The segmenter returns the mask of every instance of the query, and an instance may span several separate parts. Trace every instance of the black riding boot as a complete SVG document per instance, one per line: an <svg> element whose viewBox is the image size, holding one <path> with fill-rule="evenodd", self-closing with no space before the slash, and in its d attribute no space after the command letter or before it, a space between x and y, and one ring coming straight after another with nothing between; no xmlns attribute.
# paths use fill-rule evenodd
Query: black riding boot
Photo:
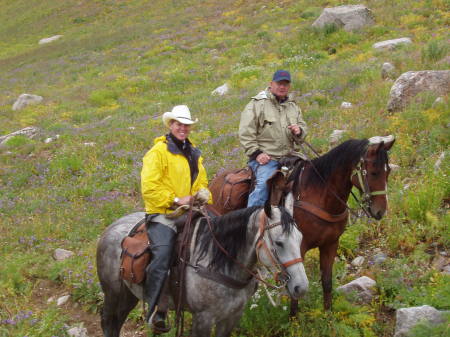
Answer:
<svg viewBox="0 0 450 337"><path fill-rule="evenodd" d="M148 305L148 311L146 321L151 325L150 319L158 302L159 298L161 292L170 267L171 260L174 247L176 232L169 227L160 223L152 222L147 222L147 230L150 242L150 247L152 256L150 264L146 267L146 278L144 284L144 299Z"/></svg>

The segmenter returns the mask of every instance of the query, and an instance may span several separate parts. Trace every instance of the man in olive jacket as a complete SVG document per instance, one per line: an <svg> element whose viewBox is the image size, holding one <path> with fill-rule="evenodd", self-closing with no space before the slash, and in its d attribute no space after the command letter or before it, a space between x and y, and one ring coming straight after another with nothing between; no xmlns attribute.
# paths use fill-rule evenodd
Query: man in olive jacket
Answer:
<svg viewBox="0 0 450 337"><path fill-rule="evenodd" d="M301 111L289 93L291 82L290 72L283 70L278 70L274 74L268 88L253 97L242 112L239 129L240 142L249 158L248 164L256 175L256 185L254 191L249 195L248 206L263 206L268 197L268 192L266 182L279 167L279 161L281 157L291 155L303 157L300 151L300 145L306 136L307 128L302 116Z"/></svg>

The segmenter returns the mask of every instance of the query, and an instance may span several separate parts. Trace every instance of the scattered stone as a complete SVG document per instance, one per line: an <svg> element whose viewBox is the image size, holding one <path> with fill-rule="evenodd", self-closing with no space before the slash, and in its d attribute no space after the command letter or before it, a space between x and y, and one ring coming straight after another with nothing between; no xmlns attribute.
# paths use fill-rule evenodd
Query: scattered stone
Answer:
<svg viewBox="0 0 450 337"><path fill-rule="evenodd" d="M444 160L445 156L445 152L442 152L436 161L434 165L435 172L439 170L443 160Z"/></svg>
<svg viewBox="0 0 450 337"><path fill-rule="evenodd" d="M330 136L329 138L330 144L331 145L333 146L337 144L338 142L343 136L346 131L347 130L334 130Z"/></svg>
<svg viewBox="0 0 450 337"><path fill-rule="evenodd" d="M92 147L96 145L96 143L94 142L86 142L85 141L84 146L88 146Z"/></svg>
<svg viewBox="0 0 450 337"><path fill-rule="evenodd" d="M390 63L389 62L385 62L382 66L381 75L382 79L391 79L393 76L395 71L395 67Z"/></svg>
<svg viewBox="0 0 450 337"><path fill-rule="evenodd" d="M348 102L342 102L341 104L341 108L344 109L348 109L352 108L352 103Z"/></svg>
<svg viewBox="0 0 450 337"><path fill-rule="evenodd" d="M74 252L67 250L59 248L56 248L53 254L53 258L57 261L62 261L74 255Z"/></svg>
<svg viewBox="0 0 450 337"><path fill-rule="evenodd" d="M64 35L56 35L48 38L44 38L39 41L39 45L46 44L57 40L63 36Z"/></svg>
<svg viewBox="0 0 450 337"><path fill-rule="evenodd" d="M215 95L222 96L228 93L229 89L229 87L227 83L226 83L221 86L220 86L211 92L211 95Z"/></svg>
<svg viewBox="0 0 450 337"><path fill-rule="evenodd" d="M411 44L412 40L409 38L404 37L404 38L393 39L391 40L387 40L375 43L372 47L376 49L383 50L394 50L398 45L407 44Z"/></svg>
<svg viewBox="0 0 450 337"><path fill-rule="evenodd" d="M392 171L398 171L400 168L400 166L395 164L389 163L389 166Z"/></svg>
<svg viewBox="0 0 450 337"><path fill-rule="evenodd" d="M53 297L50 297L47 301L48 305L49 304L55 301L55 297L51 296Z"/></svg>
<svg viewBox="0 0 450 337"><path fill-rule="evenodd" d="M88 337L88 333L87 329L81 326L82 327L73 327L67 330L68 335L71 337Z"/></svg>
<svg viewBox="0 0 450 337"><path fill-rule="evenodd" d="M435 325L444 322L444 318L442 313L436 309L428 305L424 305L419 307L402 308L397 310L396 315L396 325L394 337L404 337L408 336L409 330L419 323L426 322Z"/></svg>
<svg viewBox="0 0 450 337"><path fill-rule="evenodd" d="M365 260L366 259L362 256L359 256L354 259L353 260L351 263L354 267L361 267L363 264Z"/></svg>
<svg viewBox="0 0 450 337"><path fill-rule="evenodd" d="M387 107L388 111L392 112L401 110L408 104L412 97L416 96L419 92L429 91L441 95L446 95L450 90L450 70L432 71L434 70L427 70L423 71L410 71L403 74L396 80L391 89L390 94L390 99Z"/></svg>
<svg viewBox="0 0 450 337"><path fill-rule="evenodd" d="M447 256L448 255L446 251L442 251L438 253L443 256Z"/></svg>
<svg viewBox="0 0 450 337"><path fill-rule="evenodd" d="M45 142L46 144L52 142L53 140L53 138L49 137L51 138L47 138L44 140L44 144Z"/></svg>
<svg viewBox="0 0 450 337"><path fill-rule="evenodd" d="M376 282L367 276L363 276L359 278L352 281L351 282L337 288L337 291L341 292L348 295L356 293L358 300L363 301L361 302L367 303L371 301L373 297L374 293L373 289L376 285Z"/></svg>
<svg viewBox="0 0 450 337"><path fill-rule="evenodd" d="M442 272L443 274L450 275L450 265L447 265L443 267Z"/></svg>
<svg viewBox="0 0 450 337"><path fill-rule="evenodd" d="M311 26L318 28L323 28L329 25L335 25L338 27L343 27L344 30L349 31L357 30L370 25L374 24L373 16L370 10L366 7L362 5L346 5L330 8L325 8L319 17L315 21Z"/></svg>
<svg viewBox="0 0 450 337"><path fill-rule="evenodd" d="M36 127L27 127L9 134L4 136L0 136L0 145L6 143L10 138L21 135L27 137L31 139L33 138L39 133L40 129Z"/></svg>
<svg viewBox="0 0 450 337"><path fill-rule="evenodd" d="M134 130L137 128L133 126L131 126L127 128L130 130Z"/></svg>
<svg viewBox="0 0 450 337"><path fill-rule="evenodd" d="M439 255L432 260L431 266L435 269L441 271L445 266L450 264L450 259L446 257Z"/></svg>
<svg viewBox="0 0 450 337"><path fill-rule="evenodd" d="M57 306L61 306L67 303L70 297L70 295L67 295L63 296L57 299Z"/></svg>
<svg viewBox="0 0 450 337"><path fill-rule="evenodd" d="M445 103L445 101L443 97L440 97L436 98L436 99L432 106L434 107L441 104Z"/></svg>
<svg viewBox="0 0 450 337"><path fill-rule="evenodd" d="M387 258L387 255L384 253L380 252L380 253L375 254L373 258L374 262L374 264L378 265L383 263Z"/></svg>
<svg viewBox="0 0 450 337"><path fill-rule="evenodd" d="M21 94L13 105L12 110L16 111L20 110L24 108L28 105L33 105L41 103L43 101L43 97L37 95L29 94L23 93L25 94Z"/></svg>

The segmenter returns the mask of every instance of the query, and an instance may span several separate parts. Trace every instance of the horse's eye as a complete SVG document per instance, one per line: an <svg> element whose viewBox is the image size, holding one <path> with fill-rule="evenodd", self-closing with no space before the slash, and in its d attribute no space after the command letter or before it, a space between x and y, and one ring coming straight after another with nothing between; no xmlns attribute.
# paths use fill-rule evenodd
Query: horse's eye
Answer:
<svg viewBox="0 0 450 337"><path fill-rule="evenodd" d="M275 241L275 243L278 247L282 248L283 246L283 242L279 241Z"/></svg>

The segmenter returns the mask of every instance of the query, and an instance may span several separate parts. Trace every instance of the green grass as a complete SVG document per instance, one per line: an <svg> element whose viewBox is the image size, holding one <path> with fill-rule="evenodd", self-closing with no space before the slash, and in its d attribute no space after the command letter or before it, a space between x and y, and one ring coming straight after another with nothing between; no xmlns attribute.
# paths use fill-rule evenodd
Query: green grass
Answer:
<svg viewBox="0 0 450 337"><path fill-rule="evenodd" d="M335 286L361 275L370 275L378 281L379 294L370 306L352 305L336 293L334 312L323 313L317 251L310 252L306 261L312 289L300 306L300 314L291 322L282 308L269 308L264 295L257 301L258 309L247 309L235 336L392 336L395 321L390 308L431 303L440 310L449 310L448 277L429 269L430 260L440 252L450 250L448 125L450 121L448 97L440 104L433 104L437 96L431 93L419 94L403 112L389 114L386 109L391 83L381 79L381 65L388 61L395 65L398 74L411 70L448 70L448 64L442 61L448 54L449 3L443 0L411 1L366 1L375 16L375 24L358 32L346 32L331 26L318 31L310 26L324 7L342 5L341 1L286 0L280 1L206 0L200 5L194 0L116 2L112 1L1 1L0 23L0 136L28 126L38 126L42 131L36 138L14 137L0 147L0 249L4 262L0 269L0 321L16 317L21 311L32 310L33 314L16 325L0 324L0 333L15 336L63 336L62 326L72 322L58 308L37 306L32 298L34 280L51 280L68 291L83 310L98 311L101 301L94 267L96 240L107 225L124 214L143 209L139 182L142 156L152 146L153 138L166 132L159 117L177 104L187 104L199 121L190 137L201 148L210 179L219 169L242 167L247 162L237 137L240 112L251 97L266 87L273 72L281 67L292 71L294 92L301 97L299 103L310 131L308 139L322 154L330 149L328 136L335 129L345 129L347 139L396 134L397 140L391 152L391 162L401 166L398 171L392 172L389 183L389 214L378 223L361 219L350 225L341 240L339 262L335 263ZM386 268L367 264L356 274L345 266L357 255L371 256L375 248L381 248L389 257ZM373 43L403 36L411 37L413 44L389 52L372 50ZM14 113L10 107L22 92L44 96L43 102ZM51 260L53 250L61 247L76 251L78 256L62 264ZM231 85L230 93L223 97L211 96L210 92L223 83ZM38 45L39 39L62 33L62 39L46 45ZM418 329L418 336L445 331L444 327ZM341 101L353 102L354 109L340 110ZM446 155L438 170L434 164L444 150ZM34 325L30 322L34 317L40 321ZM406 264L411 276L403 271ZM49 136L55 140L44 144Z"/></svg>

